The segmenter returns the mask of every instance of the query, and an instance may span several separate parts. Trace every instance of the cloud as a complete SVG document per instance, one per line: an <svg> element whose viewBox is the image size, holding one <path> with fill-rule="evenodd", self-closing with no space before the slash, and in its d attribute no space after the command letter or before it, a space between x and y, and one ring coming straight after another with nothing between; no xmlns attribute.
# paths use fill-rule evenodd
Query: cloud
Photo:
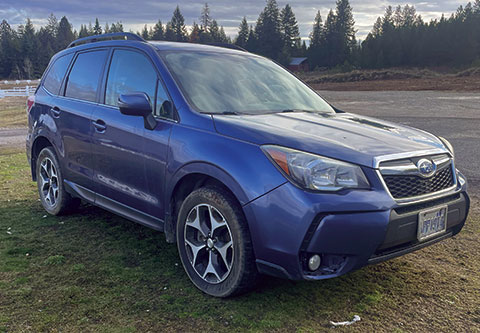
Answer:
<svg viewBox="0 0 480 333"><path fill-rule="evenodd" d="M198 22L203 2L191 0L178 0L178 2L169 2L150 0L118 0L114 2L94 0L41 0L2 0L2 9L0 9L0 19L5 19L14 26L24 23L26 18L30 17L36 26L44 25L51 12L59 18L65 15L77 30L81 24L93 23L97 16L102 24L121 21L126 29L139 30L146 24L151 26L160 19L164 23L170 20L173 11L178 4L189 26L194 20ZM266 2L256 0L217 0L209 2L212 17L225 27L225 31L231 36L235 35L242 17L246 16L249 23L254 24ZM383 15L385 8L389 5L395 7L406 3L400 0L351 0L357 31L357 38L363 39L371 29L376 18ZM335 7L335 0L296 0L290 2L296 15L302 37L308 37L316 13L319 9L325 21L329 9ZM453 12L461 5L465 5L467 1L457 0L439 0L432 2L421 1L415 0L408 3L414 5L425 20L439 18L443 12L448 15ZM279 6L283 7L288 1L278 1Z"/></svg>

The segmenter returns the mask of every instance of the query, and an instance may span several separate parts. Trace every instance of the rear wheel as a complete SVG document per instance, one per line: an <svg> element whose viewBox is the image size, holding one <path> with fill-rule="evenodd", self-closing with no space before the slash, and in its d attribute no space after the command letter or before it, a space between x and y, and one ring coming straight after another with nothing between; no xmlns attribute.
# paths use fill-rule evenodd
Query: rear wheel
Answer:
<svg viewBox="0 0 480 333"><path fill-rule="evenodd" d="M81 200L71 197L65 190L63 182L62 173L56 156L52 147L47 147L42 149L37 159L36 172L37 184L41 202L44 208L49 214L56 215L60 215L69 212L78 206Z"/></svg>
<svg viewBox="0 0 480 333"><path fill-rule="evenodd" d="M177 243L180 257L184 268L192 282L201 290L210 295L218 297L227 297L247 291L255 286L257 274L252 246L248 227L240 207L228 192L218 187L205 187L193 191L184 201L179 211L177 226Z"/></svg>

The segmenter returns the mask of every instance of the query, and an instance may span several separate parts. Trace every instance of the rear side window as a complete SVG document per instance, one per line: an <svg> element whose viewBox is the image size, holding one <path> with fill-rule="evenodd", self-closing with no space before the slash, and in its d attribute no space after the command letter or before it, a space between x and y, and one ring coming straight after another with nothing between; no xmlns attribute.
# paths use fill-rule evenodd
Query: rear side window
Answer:
<svg viewBox="0 0 480 333"><path fill-rule="evenodd" d="M157 82L157 75L153 66L147 57L140 53L134 51L122 50L116 50L113 55L109 71L105 97L105 104L114 106L118 106L118 98L120 94L125 94L135 92L143 92L148 95L152 104L155 102L155 94Z"/></svg>
<svg viewBox="0 0 480 333"><path fill-rule="evenodd" d="M54 62L49 71L44 81L44 86L46 90L53 94L58 95L61 85L63 79L73 56L73 53L60 57Z"/></svg>
<svg viewBox="0 0 480 333"><path fill-rule="evenodd" d="M72 69L69 74L65 94L64 96L87 101L95 102L96 100L97 91L100 79L107 54L107 50L100 50L98 51L92 51L84 53L80 53L77 57Z"/></svg>

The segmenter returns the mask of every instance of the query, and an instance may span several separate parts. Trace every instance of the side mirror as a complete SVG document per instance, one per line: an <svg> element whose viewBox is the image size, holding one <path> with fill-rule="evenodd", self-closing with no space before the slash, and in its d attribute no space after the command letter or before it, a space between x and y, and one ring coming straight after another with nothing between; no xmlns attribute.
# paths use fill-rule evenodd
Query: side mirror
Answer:
<svg viewBox="0 0 480 333"><path fill-rule="evenodd" d="M142 92L135 92L137 93L121 94L118 99L118 105L121 113L125 115L136 116L140 116L144 118L144 124L146 129L152 130L156 127L156 122L154 116L153 118L151 104L148 95Z"/></svg>

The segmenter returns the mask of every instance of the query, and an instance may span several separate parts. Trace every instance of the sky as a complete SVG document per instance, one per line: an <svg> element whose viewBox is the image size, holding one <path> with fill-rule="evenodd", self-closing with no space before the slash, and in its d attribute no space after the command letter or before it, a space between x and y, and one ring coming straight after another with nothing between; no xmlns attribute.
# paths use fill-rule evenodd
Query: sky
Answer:
<svg viewBox="0 0 480 333"><path fill-rule="evenodd" d="M140 31L145 24L151 26L160 19L164 24L170 20L173 11L178 4L188 26L198 20L205 1L182 0L172 1L138 0L117 0L113 1L91 0L0 0L0 20L6 19L12 26L16 27L24 22L28 16L37 28L45 23L51 12L59 19L65 15L75 28L79 29L80 24L94 23L97 16L103 28L106 23L121 21L126 30ZM392 0L350 0L356 24L357 34L357 39L364 39L372 27L377 17L382 16L388 4L394 7L400 5L413 4L426 21L441 17L442 13L449 15L461 5L466 5L467 0L448 0L426 1L412 0L408 2ZM254 24L259 14L265 6L265 0L210 0L209 3L211 15L219 24L224 26L226 33L232 37L236 35L241 18L245 15L249 23ZM322 19L325 20L329 10L335 7L335 0L302 0L282 1L276 0L281 8L290 2L298 22L302 39L308 38L316 12L320 10L322 15Z"/></svg>

